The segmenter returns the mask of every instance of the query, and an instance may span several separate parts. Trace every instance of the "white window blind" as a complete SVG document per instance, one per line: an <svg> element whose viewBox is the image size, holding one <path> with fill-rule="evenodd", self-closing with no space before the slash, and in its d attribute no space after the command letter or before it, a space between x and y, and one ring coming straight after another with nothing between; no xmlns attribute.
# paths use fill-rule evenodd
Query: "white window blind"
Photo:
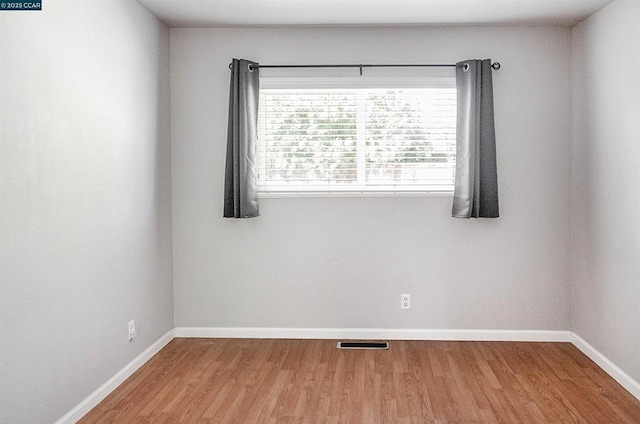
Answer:
<svg viewBox="0 0 640 424"><path fill-rule="evenodd" d="M453 191L455 164L456 92L454 78L386 78L368 79L363 77L356 79L337 78L329 79L287 79L261 80L258 131L257 166L259 191L268 193L289 192L370 192Z"/></svg>

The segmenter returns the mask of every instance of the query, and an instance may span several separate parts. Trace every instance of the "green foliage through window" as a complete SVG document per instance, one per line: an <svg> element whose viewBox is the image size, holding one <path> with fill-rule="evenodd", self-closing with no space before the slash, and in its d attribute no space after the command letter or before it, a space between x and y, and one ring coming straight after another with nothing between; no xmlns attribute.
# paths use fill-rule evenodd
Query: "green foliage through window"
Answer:
<svg viewBox="0 0 640 424"><path fill-rule="evenodd" d="M452 191L455 168L455 128L456 94L454 88L349 88L345 89L264 89L260 92L258 155L258 183L262 191Z"/></svg>

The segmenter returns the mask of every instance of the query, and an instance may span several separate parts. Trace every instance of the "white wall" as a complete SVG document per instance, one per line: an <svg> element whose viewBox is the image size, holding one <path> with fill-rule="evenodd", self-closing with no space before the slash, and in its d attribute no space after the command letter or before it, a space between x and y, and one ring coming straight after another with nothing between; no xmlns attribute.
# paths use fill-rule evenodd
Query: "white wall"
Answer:
<svg viewBox="0 0 640 424"><path fill-rule="evenodd" d="M640 105L640 1L617 0L573 29L573 137L572 202L573 288L572 329L636 380L640 382L640 214Z"/></svg>
<svg viewBox="0 0 640 424"><path fill-rule="evenodd" d="M0 420L3 424L50 423L60 418L173 326L172 289L169 97L169 29L132 0L45 2L43 12L3 12L0 16L0 99L1 238L0 361ZM138 325L138 339L127 342L127 322L134 317Z"/></svg>
<svg viewBox="0 0 640 424"><path fill-rule="evenodd" d="M567 330L570 326L570 210L570 29L554 27L435 27L427 28L203 29L171 29L172 162L175 312L177 327L199 326L439 328L446 329L528 329ZM501 62L504 68L494 74L498 147L498 166L502 217L496 220L461 220L451 218L451 198L352 198L262 199L260 218L245 220L222 219L229 74L228 64L234 56L266 63L453 63L459 60L490 57ZM413 308L408 312L399 310L399 294L412 293Z"/></svg>

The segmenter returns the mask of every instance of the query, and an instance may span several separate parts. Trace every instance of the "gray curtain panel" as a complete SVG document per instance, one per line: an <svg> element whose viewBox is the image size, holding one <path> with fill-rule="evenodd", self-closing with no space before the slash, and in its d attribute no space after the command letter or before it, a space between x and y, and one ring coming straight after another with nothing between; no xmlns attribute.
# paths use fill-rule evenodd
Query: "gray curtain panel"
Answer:
<svg viewBox="0 0 640 424"><path fill-rule="evenodd" d="M491 60L468 60L456 64L457 104L457 132L456 173L452 216L458 218L497 218L499 214L495 135Z"/></svg>
<svg viewBox="0 0 640 424"><path fill-rule="evenodd" d="M249 218L259 216L255 162L257 130L257 119L259 92L259 68L249 68L257 63L241 59L233 59L231 67L231 76L229 106L228 135L226 158L224 200L224 217L237 218Z"/></svg>

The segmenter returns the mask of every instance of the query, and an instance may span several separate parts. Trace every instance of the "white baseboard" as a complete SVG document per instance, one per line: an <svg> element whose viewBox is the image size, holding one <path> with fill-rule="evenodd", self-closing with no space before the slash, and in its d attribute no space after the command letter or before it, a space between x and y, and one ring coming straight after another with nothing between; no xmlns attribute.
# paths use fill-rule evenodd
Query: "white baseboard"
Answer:
<svg viewBox="0 0 640 424"><path fill-rule="evenodd" d="M572 332L571 335L571 343L575 346L594 362L635 397L640 401L640 383L627 374L614 363L578 335Z"/></svg>
<svg viewBox="0 0 640 424"><path fill-rule="evenodd" d="M172 340L175 338L175 329L172 329L162 336L148 348L144 351L117 373L101 386L55 423L56 424L74 424L109 395L114 390Z"/></svg>
<svg viewBox="0 0 640 424"><path fill-rule="evenodd" d="M283 328L237 327L232 328L218 327L177 327L175 336L179 338L264 338L287 339L353 339L421 340L476 341L517 341L548 342L569 342L571 338L571 331L515 330L470 330L392 329L350 328Z"/></svg>

